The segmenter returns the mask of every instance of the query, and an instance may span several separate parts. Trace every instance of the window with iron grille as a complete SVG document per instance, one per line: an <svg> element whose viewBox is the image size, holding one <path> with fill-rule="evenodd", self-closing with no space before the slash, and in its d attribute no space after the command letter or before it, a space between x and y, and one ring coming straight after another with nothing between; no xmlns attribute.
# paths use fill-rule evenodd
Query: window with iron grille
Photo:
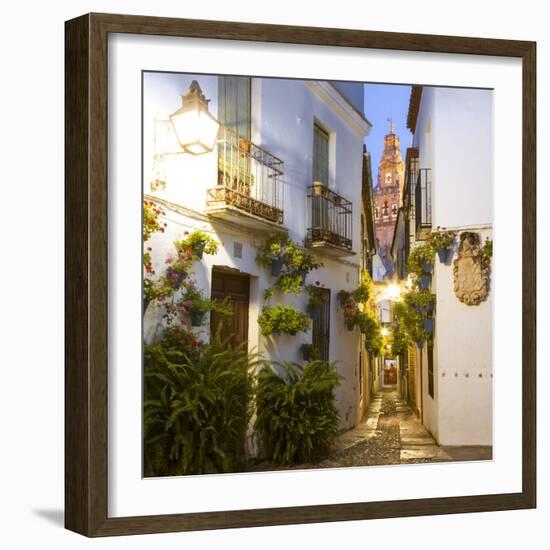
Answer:
<svg viewBox="0 0 550 550"><path fill-rule="evenodd" d="M329 347L330 325L330 289L319 289L325 294L325 303L321 305L319 315L313 320L312 327L312 344L317 356L320 360L327 361L329 360Z"/></svg>

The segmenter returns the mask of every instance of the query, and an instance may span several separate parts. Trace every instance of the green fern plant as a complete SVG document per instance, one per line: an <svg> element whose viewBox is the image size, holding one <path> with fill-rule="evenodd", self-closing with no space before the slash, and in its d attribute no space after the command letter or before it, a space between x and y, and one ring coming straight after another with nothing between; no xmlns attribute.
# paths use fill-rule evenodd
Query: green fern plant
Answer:
<svg viewBox="0 0 550 550"><path fill-rule="evenodd" d="M181 345L175 345L176 339L166 339L158 344L145 347L144 402L144 463L146 476L166 476L241 471L246 468L245 439L252 413L254 382L254 370L259 363L257 355L252 355L242 348L232 349L215 337L211 342L189 349Z"/></svg>
<svg viewBox="0 0 550 550"><path fill-rule="evenodd" d="M281 464L304 463L321 458L329 453L338 430L339 419L334 400L334 391L341 379L336 370L336 364L316 360L308 362L304 368L295 363L286 362L263 367L258 374L257 403L257 417L255 426L259 433L264 449L275 463Z"/></svg>

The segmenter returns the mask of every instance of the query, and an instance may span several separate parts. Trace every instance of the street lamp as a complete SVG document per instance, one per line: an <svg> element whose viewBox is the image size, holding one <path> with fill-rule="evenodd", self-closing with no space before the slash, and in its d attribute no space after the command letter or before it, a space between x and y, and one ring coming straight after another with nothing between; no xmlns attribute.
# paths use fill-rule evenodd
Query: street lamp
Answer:
<svg viewBox="0 0 550 550"><path fill-rule="evenodd" d="M170 119L174 128L179 144L184 151L193 155L198 155L212 151L215 145L220 124L208 111L208 102L197 81L193 80L186 95L182 95L182 105L177 111L170 115Z"/></svg>

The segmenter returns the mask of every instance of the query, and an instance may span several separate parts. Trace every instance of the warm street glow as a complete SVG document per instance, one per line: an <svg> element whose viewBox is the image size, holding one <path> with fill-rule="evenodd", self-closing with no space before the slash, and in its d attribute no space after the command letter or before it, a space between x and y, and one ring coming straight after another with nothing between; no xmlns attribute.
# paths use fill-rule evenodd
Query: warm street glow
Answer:
<svg viewBox="0 0 550 550"><path fill-rule="evenodd" d="M400 299L401 295L401 288L399 285L395 284L390 284L387 289L387 297L388 299L393 301L397 301Z"/></svg>
<svg viewBox="0 0 550 550"><path fill-rule="evenodd" d="M382 337L383 336L388 336L390 332L387 328L383 327L381 330Z"/></svg>

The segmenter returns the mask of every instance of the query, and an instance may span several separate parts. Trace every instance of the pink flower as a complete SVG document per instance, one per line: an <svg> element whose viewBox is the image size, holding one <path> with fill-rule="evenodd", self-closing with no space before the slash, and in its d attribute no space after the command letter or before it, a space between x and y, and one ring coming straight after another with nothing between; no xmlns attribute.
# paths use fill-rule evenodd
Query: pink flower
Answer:
<svg viewBox="0 0 550 550"><path fill-rule="evenodd" d="M171 259L173 258L168 258L165 260L165 264L171 264L173 260Z"/></svg>

